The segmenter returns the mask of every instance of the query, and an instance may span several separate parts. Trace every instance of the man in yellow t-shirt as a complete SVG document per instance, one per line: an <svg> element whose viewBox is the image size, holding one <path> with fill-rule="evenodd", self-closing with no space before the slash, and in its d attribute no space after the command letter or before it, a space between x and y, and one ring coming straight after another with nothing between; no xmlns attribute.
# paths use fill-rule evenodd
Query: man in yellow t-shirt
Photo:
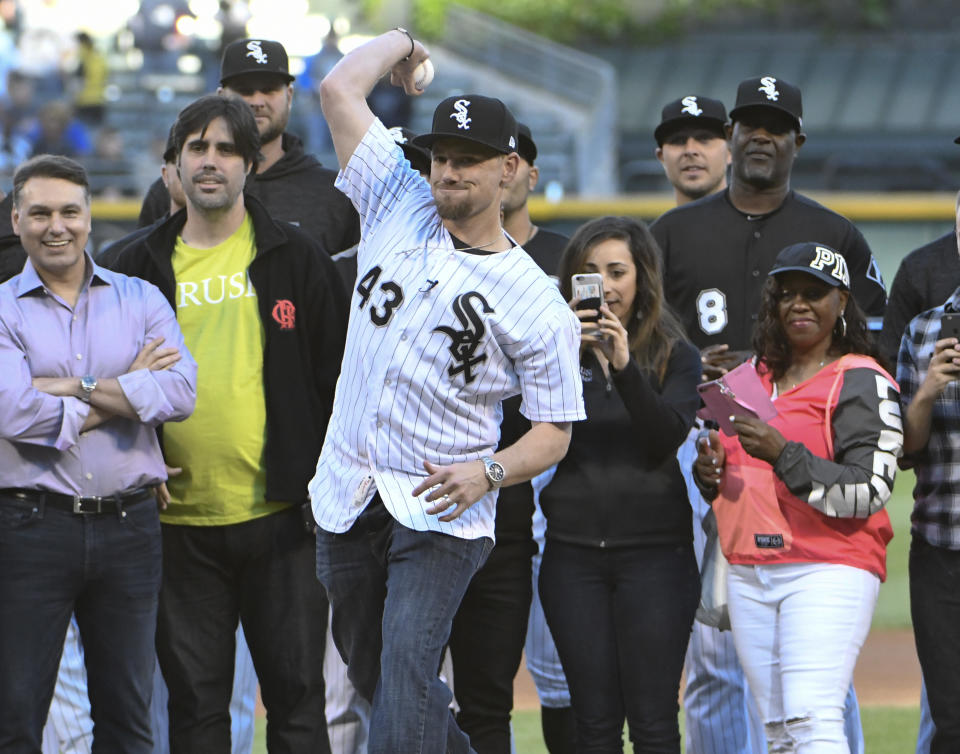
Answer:
<svg viewBox="0 0 960 754"><path fill-rule="evenodd" d="M230 752L230 702L236 623L241 620L259 678L268 717L267 742L271 751L314 753L330 752L324 718L323 654L327 615L326 597L314 575L313 520L306 503L306 487L323 440L343 350L347 303L331 259L317 244L292 225L274 222L260 203L243 194L244 181L259 159L259 132L249 106L236 99L207 96L183 109L172 131L187 207L123 250L116 268L155 281L174 306L186 341L199 364L197 406L189 425L163 427L166 463L184 470L169 483L167 508L163 513L164 568L157 636L158 657L170 692L170 752Z"/></svg>

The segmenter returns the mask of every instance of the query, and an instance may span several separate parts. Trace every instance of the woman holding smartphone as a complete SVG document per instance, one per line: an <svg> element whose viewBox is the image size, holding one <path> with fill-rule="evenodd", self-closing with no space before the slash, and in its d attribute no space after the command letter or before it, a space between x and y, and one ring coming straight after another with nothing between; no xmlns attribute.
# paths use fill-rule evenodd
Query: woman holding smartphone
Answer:
<svg viewBox="0 0 960 754"><path fill-rule="evenodd" d="M570 240L560 264L561 290L575 310L580 301L572 295L571 275L597 272L603 279L603 304L597 309L577 310L583 324L581 363L588 419L574 425L569 451L539 498L548 524L539 584L540 597L568 681L577 726L578 752L622 752L622 732L625 719L635 752L679 752L678 692L684 657L699 596L699 577L692 544L692 513L675 453L692 425L699 402L700 358L663 300L659 249L645 225L627 218L605 217L584 224Z"/></svg>

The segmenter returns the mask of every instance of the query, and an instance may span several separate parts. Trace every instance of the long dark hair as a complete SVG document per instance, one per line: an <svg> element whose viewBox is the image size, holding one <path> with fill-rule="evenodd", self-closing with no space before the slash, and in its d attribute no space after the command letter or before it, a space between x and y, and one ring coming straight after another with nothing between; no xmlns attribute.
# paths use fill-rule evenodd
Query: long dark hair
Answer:
<svg viewBox="0 0 960 754"><path fill-rule="evenodd" d="M661 251L645 223L626 217L606 216L589 221L579 228L567 244L559 265L560 289L566 301L572 299L571 276L584 270L587 258L594 247L600 242L611 239L621 240L627 245L636 268L636 292L626 328L631 354L641 367L652 370L662 382L673 346L678 341L687 341L683 326L663 298Z"/></svg>
<svg viewBox="0 0 960 754"><path fill-rule="evenodd" d="M781 379L792 362L792 350L780 320L778 301L779 283L775 276L768 276L762 290L757 323L753 335L753 348L760 360L772 373L774 379ZM842 355L850 353L861 354L879 358L868 333L866 317L851 293L842 314L846 322L845 334L838 319L832 331L830 353Z"/></svg>

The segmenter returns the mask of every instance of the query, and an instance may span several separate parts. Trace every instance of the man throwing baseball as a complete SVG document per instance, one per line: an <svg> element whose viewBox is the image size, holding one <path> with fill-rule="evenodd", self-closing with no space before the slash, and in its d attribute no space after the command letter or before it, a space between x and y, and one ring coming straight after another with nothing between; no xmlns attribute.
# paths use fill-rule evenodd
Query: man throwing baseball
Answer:
<svg viewBox="0 0 960 754"><path fill-rule="evenodd" d="M433 153L429 182L409 166L387 130L364 101L378 79L386 73L409 94L418 94L416 69L429 53L402 28L380 36L345 56L321 84L322 104L341 168L336 184L353 201L361 218L361 238L345 355L329 428L310 491L317 523L317 571L333 605L333 634L357 690L372 702L369 753L472 751L449 711L450 693L436 675L455 611L470 580L492 547L497 488L529 480L566 454L572 421L584 418L578 360L579 324L553 284L501 227L499 216L503 187L517 171L517 124L501 101L477 95L452 96L437 105L431 132L414 140ZM503 399L518 393L533 428L514 444L495 453Z"/></svg>

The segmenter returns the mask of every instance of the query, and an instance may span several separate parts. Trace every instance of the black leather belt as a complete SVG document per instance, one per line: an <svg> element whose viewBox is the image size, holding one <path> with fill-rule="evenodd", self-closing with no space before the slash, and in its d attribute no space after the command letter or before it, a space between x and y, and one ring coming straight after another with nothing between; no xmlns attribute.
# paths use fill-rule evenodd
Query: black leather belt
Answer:
<svg viewBox="0 0 960 754"><path fill-rule="evenodd" d="M140 487L110 496L80 496L18 488L0 489L0 496L11 498L47 507L79 514L117 513L130 505L154 496L152 490L146 487Z"/></svg>

